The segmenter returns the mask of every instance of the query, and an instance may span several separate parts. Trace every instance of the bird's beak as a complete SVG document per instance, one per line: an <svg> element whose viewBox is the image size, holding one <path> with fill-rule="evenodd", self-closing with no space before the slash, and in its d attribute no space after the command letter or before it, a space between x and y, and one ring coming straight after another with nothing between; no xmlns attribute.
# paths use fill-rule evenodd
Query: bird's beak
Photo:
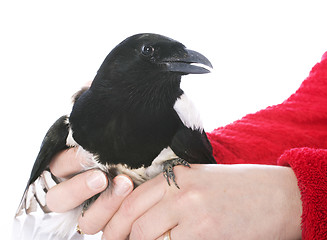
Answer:
<svg viewBox="0 0 327 240"><path fill-rule="evenodd" d="M167 58L163 60L163 64L164 63L166 67L165 71L176 72L178 72L184 74L199 74L210 73L210 69L214 68L210 62L206 57L199 53L195 51L187 49L186 48L184 52L179 55Z"/></svg>

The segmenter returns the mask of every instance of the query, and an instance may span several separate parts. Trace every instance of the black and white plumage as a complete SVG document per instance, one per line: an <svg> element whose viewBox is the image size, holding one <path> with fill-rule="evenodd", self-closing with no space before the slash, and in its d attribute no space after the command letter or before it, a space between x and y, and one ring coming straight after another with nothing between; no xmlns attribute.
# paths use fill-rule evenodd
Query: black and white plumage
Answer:
<svg viewBox="0 0 327 240"><path fill-rule="evenodd" d="M212 153L212 148L203 129L200 118L192 103L183 92L180 87L182 75L207 73L212 66L208 59L199 53L186 49L184 45L172 39L156 34L138 34L128 38L115 47L106 58L98 71L90 88L81 90L75 97L75 101L71 114L58 119L49 130L45 137L31 173L25 192L16 215L21 214L25 208L27 213L34 210L36 200L46 213L48 210L45 203L41 204L33 186L38 178L44 189L48 189L46 171L52 158L60 151L72 147L79 147L88 160L85 169L99 168L108 174L109 182L118 174L125 173L131 177L136 186L149 179L163 172L168 182L172 181L178 186L174 179L173 166L181 164L187 166L191 163L215 163Z"/></svg>

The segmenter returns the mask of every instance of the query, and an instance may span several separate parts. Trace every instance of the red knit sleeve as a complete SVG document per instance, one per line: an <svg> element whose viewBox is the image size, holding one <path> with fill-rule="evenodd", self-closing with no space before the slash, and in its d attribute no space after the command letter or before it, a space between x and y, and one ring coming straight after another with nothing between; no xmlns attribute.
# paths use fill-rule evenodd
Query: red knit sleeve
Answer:
<svg viewBox="0 0 327 240"><path fill-rule="evenodd" d="M308 78L302 84L296 93L281 104L275 106L269 107L254 114L250 114L237 121L224 127L219 128L207 134L213 146L214 155L218 163L247 163L270 164L276 164L279 157L285 150L293 148L305 147L320 148L327 148L327 57L314 66Z"/></svg>
<svg viewBox="0 0 327 240"><path fill-rule="evenodd" d="M303 210L302 221L302 233L303 239L318 240L327 239L327 149L320 149L302 148L300 149L293 149L285 152L281 157L278 162L279 165L288 166L292 167L298 180L298 185L301 192L302 206Z"/></svg>
<svg viewBox="0 0 327 240"><path fill-rule="evenodd" d="M302 239L327 239L327 51L323 57L321 62L315 65L311 71L308 78L304 81L296 93L281 104L267 108L254 114L250 114L239 120L225 127L219 128L208 134L213 147L214 155L218 163L247 163L291 166L298 179L298 183L301 193L303 207L302 224Z"/></svg>

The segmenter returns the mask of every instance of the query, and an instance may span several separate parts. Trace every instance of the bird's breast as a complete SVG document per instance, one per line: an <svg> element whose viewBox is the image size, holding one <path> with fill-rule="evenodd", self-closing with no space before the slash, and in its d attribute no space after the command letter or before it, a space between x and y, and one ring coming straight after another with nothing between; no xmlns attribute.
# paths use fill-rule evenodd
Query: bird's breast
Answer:
<svg viewBox="0 0 327 240"><path fill-rule="evenodd" d="M104 164L108 163L113 164L126 164L134 169L143 166L148 167L162 150L168 146L178 127L179 121L173 108L169 110L162 109L162 112L140 111L116 111L106 115L106 112L98 113L98 115L92 114L87 114L78 121L72 122L73 137L82 147L93 153L96 153L99 157L99 161Z"/></svg>

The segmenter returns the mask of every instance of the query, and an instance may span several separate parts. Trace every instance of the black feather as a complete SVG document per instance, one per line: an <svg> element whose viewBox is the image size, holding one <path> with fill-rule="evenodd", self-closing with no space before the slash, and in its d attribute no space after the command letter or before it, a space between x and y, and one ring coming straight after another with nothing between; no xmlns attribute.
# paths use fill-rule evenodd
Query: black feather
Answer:
<svg viewBox="0 0 327 240"><path fill-rule="evenodd" d="M90 88L84 88L75 95L73 109L69 117L63 116L57 120L49 130L45 137L31 173L26 189L47 169L52 158L59 152L68 148L66 142L70 129L74 140L86 150L95 155L102 165L112 164L112 169L108 169L107 175L118 174L119 170L113 165L120 164L135 169L143 166L148 168L163 149L170 147L181 160L175 161L189 167L188 163L215 163L212 153L212 148L205 133L201 127L196 128L185 125L174 107L179 98L184 94L180 87L181 77L187 74L200 74L210 72L206 68L192 64L197 63L212 67L211 63L202 55L194 51L186 49L184 45L172 39L156 34L138 34L126 39L112 50L101 65ZM173 177L172 167L166 161L165 166L169 171L167 176Z"/></svg>
<svg viewBox="0 0 327 240"><path fill-rule="evenodd" d="M193 130L184 126L181 126L174 136L172 142L170 146L175 153L181 158L188 161L189 163L210 164L215 164L216 162L212 154L212 147L204 131L202 130Z"/></svg>
<svg viewBox="0 0 327 240"><path fill-rule="evenodd" d="M64 115L57 120L50 128L46 134L40 148L39 154L38 155L33 166L27 186L35 181L40 175L48 166L52 158L59 152L63 150L68 148L66 145L66 139L68 135L68 126L67 122L68 116Z"/></svg>
<svg viewBox="0 0 327 240"><path fill-rule="evenodd" d="M68 135L68 124L67 122L68 118L65 114L57 120L50 128L47 132L45 136L41 145L40 150L34 164L28 181L23 195L18 208L16 215L17 216L21 214L23 209L27 210L26 207L26 197L29 187L35 180L39 178L43 171L45 171L48 167L50 162L55 155L59 152L63 150L68 148L66 145L66 139ZM40 205L43 210L47 209L46 206L42 206ZM36 201L39 202L37 198Z"/></svg>

